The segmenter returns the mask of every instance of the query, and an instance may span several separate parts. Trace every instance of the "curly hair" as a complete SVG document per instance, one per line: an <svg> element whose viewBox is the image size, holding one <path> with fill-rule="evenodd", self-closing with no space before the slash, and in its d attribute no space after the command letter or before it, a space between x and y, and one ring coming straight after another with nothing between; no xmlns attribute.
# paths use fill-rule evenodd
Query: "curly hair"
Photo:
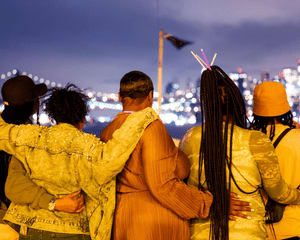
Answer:
<svg viewBox="0 0 300 240"><path fill-rule="evenodd" d="M84 121L87 114L89 110L87 104L89 98L74 84L67 84L65 88L54 88L50 89L51 96L46 100L44 101L45 107L45 111L51 119L56 121L56 123L68 123L74 125L76 125Z"/></svg>

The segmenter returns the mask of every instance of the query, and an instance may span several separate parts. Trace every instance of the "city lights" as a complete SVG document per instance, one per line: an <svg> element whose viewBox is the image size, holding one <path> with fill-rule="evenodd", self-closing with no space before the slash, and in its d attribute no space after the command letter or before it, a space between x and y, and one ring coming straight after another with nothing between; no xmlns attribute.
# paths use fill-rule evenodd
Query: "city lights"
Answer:
<svg viewBox="0 0 300 240"><path fill-rule="evenodd" d="M192 125L200 122L201 116L201 112L199 104L199 92L200 80L198 80L195 85L191 84L185 89L181 89L178 83L169 83L166 87L166 93L162 96L162 100L160 118L166 124L173 124L176 126L182 126L188 124ZM271 79L269 72L262 72L261 79L254 78L243 71L240 67L237 72L228 73L230 77L239 88L244 97L247 110L247 115L250 121L254 118L252 117L253 91L255 86L263 81L276 81L280 82L285 86L292 112L295 121L300 122L300 60L298 60L298 66L293 68L285 68L279 73ZM122 106L119 101L117 93L106 93L90 89L85 91L90 100L88 103L91 115L87 116L88 123L99 122L101 123L110 122L116 114L122 110ZM22 74L31 77L34 81L45 84L50 87L60 87L63 85L54 81L46 80L35 75L22 72ZM14 69L6 73L0 75L2 80L5 80L18 74L18 69ZM46 125L51 123L50 120L46 114L42 112L39 119L40 123ZM158 92L154 92L153 109L158 110L158 101L157 103ZM110 116L105 116L104 111L109 112ZM1 103L0 108L5 107Z"/></svg>

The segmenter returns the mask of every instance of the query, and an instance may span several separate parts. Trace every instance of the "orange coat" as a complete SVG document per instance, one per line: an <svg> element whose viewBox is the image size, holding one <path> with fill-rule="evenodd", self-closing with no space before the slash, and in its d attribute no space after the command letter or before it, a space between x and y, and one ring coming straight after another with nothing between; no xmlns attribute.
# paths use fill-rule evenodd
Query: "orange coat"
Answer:
<svg viewBox="0 0 300 240"><path fill-rule="evenodd" d="M123 170L117 177L117 202L113 230L113 240L133 240L137 239L150 240L184 240L190 239L189 223L188 220L192 218L205 218L208 216L210 207L212 202L212 197L210 194L201 192L196 187L188 186L181 180L188 176L190 166L186 156L174 145L173 141L162 122L156 119L146 130L126 164ZM112 137L113 132L120 127L127 117L128 113L119 113L113 121L105 128L101 134L101 140L106 141Z"/></svg>

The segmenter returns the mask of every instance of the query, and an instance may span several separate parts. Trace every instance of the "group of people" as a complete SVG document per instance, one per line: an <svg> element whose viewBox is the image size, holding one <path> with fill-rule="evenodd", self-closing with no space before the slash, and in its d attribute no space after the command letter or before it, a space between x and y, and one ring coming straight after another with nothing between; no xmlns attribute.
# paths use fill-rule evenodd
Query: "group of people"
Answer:
<svg viewBox="0 0 300 240"><path fill-rule="evenodd" d="M152 108L154 90L152 80L144 72L132 71L124 75L120 82L119 99L124 108L100 134L100 139L82 131L88 111L87 103L88 97L74 85L69 84L64 88L55 88L48 91L45 84L35 84L28 76L17 76L6 81L2 88L2 96L5 106L0 118L1 212L0 239L63 239L124 240L147 239L151 240L246 239L300 239L300 192L297 188L300 183L300 175L296 173L300 168L300 130L296 129L283 85L277 82L264 82L256 86L254 93L254 119L252 123L248 121L244 100L236 85L219 66L212 66L201 74L200 105L202 117L202 125L189 130L181 140L179 146L175 145L165 126ZM268 199L286 205L281 222L266 225L266 203ZM56 124L50 127L31 124L30 117L39 110L39 99L46 94L44 110Z"/></svg>

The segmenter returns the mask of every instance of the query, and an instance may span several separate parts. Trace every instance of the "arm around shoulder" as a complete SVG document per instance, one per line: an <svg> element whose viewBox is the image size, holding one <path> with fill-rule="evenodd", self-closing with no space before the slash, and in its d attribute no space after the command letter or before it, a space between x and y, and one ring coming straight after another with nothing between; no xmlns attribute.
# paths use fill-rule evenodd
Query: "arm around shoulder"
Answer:
<svg viewBox="0 0 300 240"><path fill-rule="evenodd" d="M94 139L93 142L92 147L88 154L89 161L79 161L78 164L81 164L80 169L84 169L90 173L87 174L93 174L93 177L99 185L104 184L108 182L120 172L123 168L130 155L136 146L142 135L147 126L152 122L158 118L157 114L155 112L152 108L146 108L144 110L130 114L130 115L119 129L114 132L113 138L106 143L99 141L99 139ZM77 144L83 144L81 142ZM93 166L93 169L90 167ZM90 169L91 171L87 170Z"/></svg>
<svg viewBox="0 0 300 240"><path fill-rule="evenodd" d="M205 218L208 216L212 200L212 195L209 193L205 193L192 186L188 186L177 177L176 172L176 159L179 150L175 146L170 136L161 121L156 121L149 126L142 138L142 160L147 184L152 194L162 205L176 213L179 216L185 219L198 218L196 217Z"/></svg>

